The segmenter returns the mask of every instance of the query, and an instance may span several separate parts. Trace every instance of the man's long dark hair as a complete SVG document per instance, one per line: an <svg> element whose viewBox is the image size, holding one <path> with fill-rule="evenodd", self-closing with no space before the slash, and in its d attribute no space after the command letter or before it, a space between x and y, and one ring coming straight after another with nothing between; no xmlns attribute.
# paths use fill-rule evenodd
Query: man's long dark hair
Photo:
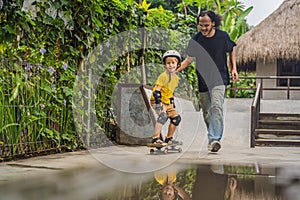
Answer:
<svg viewBox="0 0 300 200"><path fill-rule="evenodd" d="M199 19L200 17L204 17L206 14L211 20L211 21L215 23L215 26L213 27L218 28L221 26L222 18L222 16L210 10L205 10L207 11L201 11L197 18L197 24L199 24Z"/></svg>

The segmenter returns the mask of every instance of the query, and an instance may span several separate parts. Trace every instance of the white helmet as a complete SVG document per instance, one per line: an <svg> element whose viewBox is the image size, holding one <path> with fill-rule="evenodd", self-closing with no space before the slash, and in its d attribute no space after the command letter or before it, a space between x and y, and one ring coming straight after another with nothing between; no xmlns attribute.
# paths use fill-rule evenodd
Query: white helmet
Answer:
<svg viewBox="0 0 300 200"><path fill-rule="evenodd" d="M178 60L178 65L181 61L181 57L180 53L175 50L170 50L166 51L163 55L163 58L162 59L163 63L165 63L165 59L168 57L176 57Z"/></svg>

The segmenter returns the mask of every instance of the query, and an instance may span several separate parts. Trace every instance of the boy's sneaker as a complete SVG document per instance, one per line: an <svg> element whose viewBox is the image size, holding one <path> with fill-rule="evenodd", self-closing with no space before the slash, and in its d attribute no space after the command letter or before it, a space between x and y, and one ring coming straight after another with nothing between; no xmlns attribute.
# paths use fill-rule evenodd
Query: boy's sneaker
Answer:
<svg viewBox="0 0 300 200"><path fill-rule="evenodd" d="M159 137L161 141L164 141L162 134L161 132Z"/></svg>
<svg viewBox="0 0 300 200"><path fill-rule="evenodd" d="M168 144L168 145L173 144L180 144L180 142L173 139L173 137L168 138L166 137L164 142Z"/></svg>
<svg viewBox="0 0 300 200"><path fill-rule="evenodd" d="M152 143L155 144L163 144L164 143L163 140L160 139L160 137L155 137L157 138L152 138Z"/></svg>
<svg viewBox="0 0 300 200"><path fill-rule="evenodd" d="M209 150L212 152L218 152L220 150L221 146L220 142L218 141L214 141L210 144L209 145Z"/></svg>

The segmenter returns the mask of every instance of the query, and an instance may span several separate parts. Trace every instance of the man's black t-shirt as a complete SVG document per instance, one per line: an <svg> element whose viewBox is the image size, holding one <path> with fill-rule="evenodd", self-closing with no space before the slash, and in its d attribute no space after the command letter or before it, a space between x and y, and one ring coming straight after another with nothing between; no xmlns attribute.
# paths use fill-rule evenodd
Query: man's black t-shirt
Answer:
<svg viewBox="0 0 300 200"><path fill-rule="evenodd" d="M187 55L196 58L196 64L198 80L198 87L200 92L205 92L211 89L215 86L220 85L228 85L230 81L229 78L229 74L227 64L227 53L233 51L233 47L236 45L230 38L228 34L224 31L215 28L216 31L213 37L208 38L204 36L199 32L192 37L189 42L187 50Z"/></svg>

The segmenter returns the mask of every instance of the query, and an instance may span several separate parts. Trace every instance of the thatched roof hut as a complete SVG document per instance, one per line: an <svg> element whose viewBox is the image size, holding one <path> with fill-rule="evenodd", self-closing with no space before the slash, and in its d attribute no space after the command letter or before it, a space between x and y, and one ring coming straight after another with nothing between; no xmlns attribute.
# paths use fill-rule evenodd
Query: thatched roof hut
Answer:
<svg viewBox="0 0 300 200"><path fill-rule="evenodd" d="M235 49L237 58L237 63L248 63L253 61L257 61L258 59L263 61L277 59L300 59L300 19L299 15L300 11L300 0L286 0L280 5L281 6L260 23L252 29L240 37L237 41L237 45Z"/></svg>

